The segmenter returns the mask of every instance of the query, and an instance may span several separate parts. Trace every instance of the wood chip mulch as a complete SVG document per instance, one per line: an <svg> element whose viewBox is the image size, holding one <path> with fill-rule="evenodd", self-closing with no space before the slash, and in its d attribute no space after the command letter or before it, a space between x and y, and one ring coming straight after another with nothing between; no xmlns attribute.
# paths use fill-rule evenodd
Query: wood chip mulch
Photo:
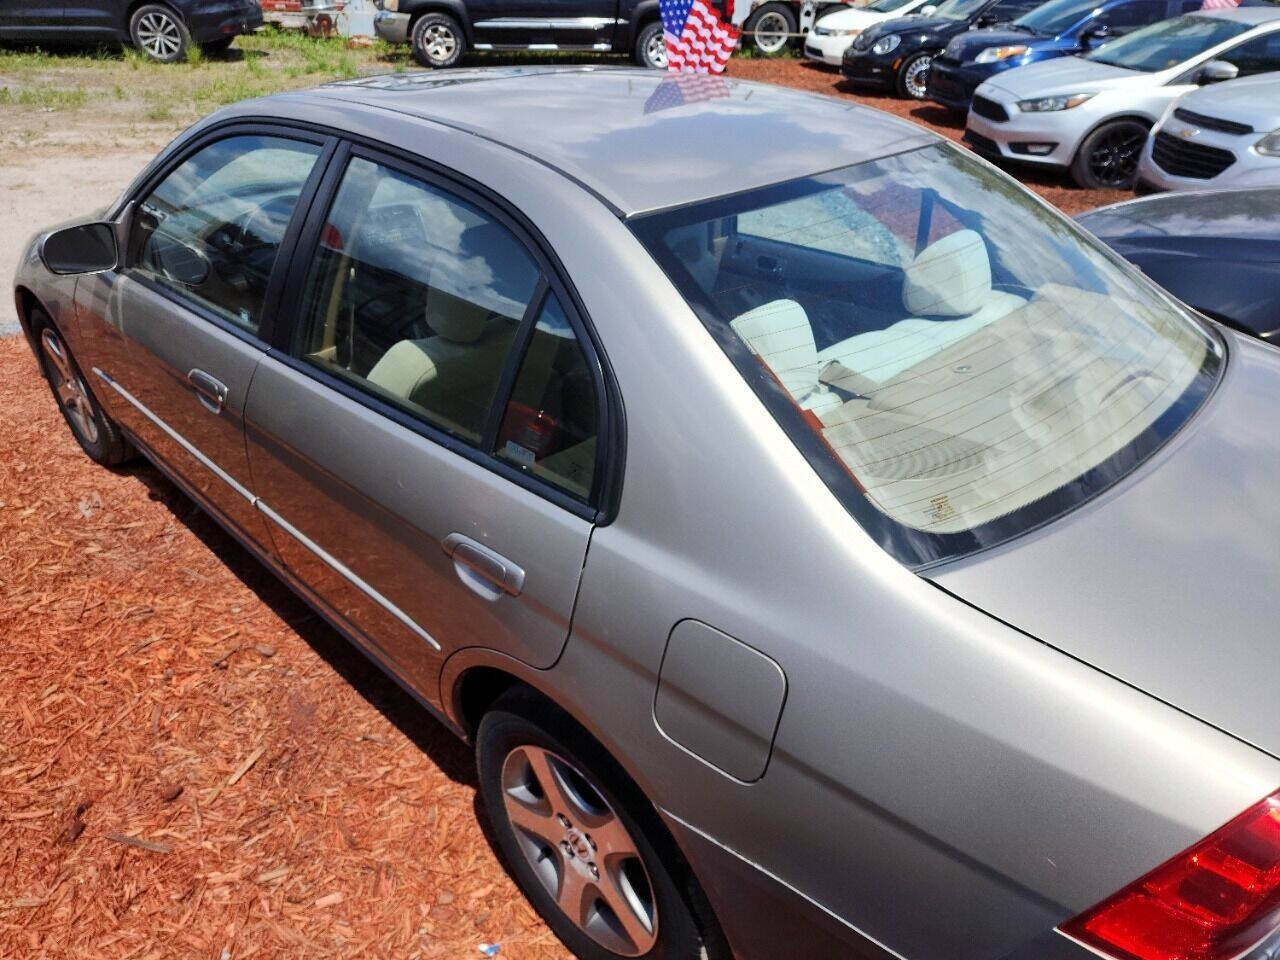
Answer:
<svg viewBox="0 0 1280 960"><path fill-rule="evenodd" d="M203 958L222 960L287 957L478 958L480 943L501 943L501 959L544 960L569 957L502 871L479 823L471 753L350 647L153 468L138 464L113 472L93 466L71 439L22 337L0 338L0 957Z"/></svg>

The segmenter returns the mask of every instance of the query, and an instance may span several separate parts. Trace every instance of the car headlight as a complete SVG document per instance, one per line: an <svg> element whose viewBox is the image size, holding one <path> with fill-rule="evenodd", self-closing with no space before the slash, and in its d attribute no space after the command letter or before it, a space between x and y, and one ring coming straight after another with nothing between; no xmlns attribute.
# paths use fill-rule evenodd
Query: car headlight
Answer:
<svg viewBox="0 0 1280 960"><path fill-rule="evenodd" d="M879 55L886 54L896 49L901 44L901 36L894 34L882 38L876 41L872 47L872 52Z"/></svg>
<svg viewBox="0 0 1280 960"><path fill-rule="evenodd" d="M1255 151L1261 155L1271 157L1280 157L1280 129L1272 131L1257 142L1254 147Z"/></svg>
<svg viewBox="0 0 1280 960"><path fill-rule="evenodd" d="M392 12L398 11L398 4L399 0L383 0L382 7L385 11Z"/></svg>
<svg viewBox="0 0 1280 960"><path fill-rule="evenodd" d="M1011 45L1007 46L990 47L983 50L977 55L974 62L980 64L994 63L1026 54L1030 48L1025 45Z"/></svg>
<svg viewBox="0 0 1280 960"><path fill-rule="evenodd" d="M1019 101L1017 105L1021 112L1053 112L1071 109L1080 105L1093 97L1093 93L1079 93L1081 94L1055 96Z"/></svg>

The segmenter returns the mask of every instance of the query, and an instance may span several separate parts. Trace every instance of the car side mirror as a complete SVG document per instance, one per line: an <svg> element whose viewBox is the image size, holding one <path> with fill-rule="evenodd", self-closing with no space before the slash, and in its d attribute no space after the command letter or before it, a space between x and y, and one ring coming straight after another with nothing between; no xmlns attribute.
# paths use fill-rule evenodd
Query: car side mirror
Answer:
<svg viewBox="0 0 1280 960"><path fill-rule="evenodd" d="M919 8L918 12L921 16L926 17L932 16L937 10L937 5L933 4L927 4Z"/></svg>
<svg viewBox="0 0 1280 960"><path fill-rule="evenodd" d="M1096 24L1087 28L1082 35L1082 39L1085 46L1090 49L1095 48L1112 39L1115 35L1111 27L1105 24Z"/></svg>
<svg viewBox="0 0 1280 960"><path fill-rule="evenodd" d="M42 261L47 269L56 274L69 275L96 273L114 269L119 263L119 249L116 224L108 222L94 222L57 230L46 236L40 246L39 253Z"/></svg>
<svg viewBox="0 0 1280 960"><path fill-rule="evenodd" d="M1211 60L1203 65L1198 76L1198 81L1201 85L1228 81L1236 78L1239 73L1238 67L1228 62L1219 60Z"/></svg>
<svg viewBox="0 0 1280 960"><path fill-rule="evenodd" d="M988 27L1000 22L998 16L993 13L984 13L975 20L975 26L979 28Z"/></svg>

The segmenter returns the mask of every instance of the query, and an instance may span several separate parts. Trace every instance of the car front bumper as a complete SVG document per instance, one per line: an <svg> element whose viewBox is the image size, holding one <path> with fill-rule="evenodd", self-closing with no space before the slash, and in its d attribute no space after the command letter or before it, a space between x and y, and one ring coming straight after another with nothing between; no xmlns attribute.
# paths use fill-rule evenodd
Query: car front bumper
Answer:
<svg viewBox="0 0 1280 960"><path fill-rule="evenodd" d="M1259 154L1252 148L1265 133L1257 132L1237 135L1205 128L1171 117L1153 130L1144 147L1139 165L1138 176L1140 187L1147 190L1172 191L1254 187L1280 187L1280 157L1268 157ZM1165 148L1157 150L1157 137L1163 132L1167 136ZM1227 160L1225 153L1235 157L1221 172L1211 173Z"/></svg>
<svg viewBox="0 0 1280 960"><path fill-rule="evenodd" d="M811 30L805 38L804 45L804 54L808 59L831 66L841 67L844 53L856 37L856 34L836 35L819 35Z"/></svg>
<svg viewBox="0 0 1280 960"><path fill-rule="evenodd" d="M993 70L964 65L956 61L951 60L939 55L932 62L928 82L928 91L929 99L942 105L957 110L967 110L977 87L992 75Z"/></svg>
<svg viewBox="0 0 1280 960"><path fill-rule="evenodd" d="M1038 113L1020 111L1015 97L992 85L984 85L978 94L1002 106L1008 116L1007 120L996 120L978 115L971 107L967 116L965 142L978 153L989 158L1060 168L1070 166L1080 142L1101 117L1088 110L1088 104L1068 110Z"/></svg>
<svg viewBox="0 0 1280 960"><path fill-rule="evenodd" d="M869 50L861 52L850 50L843 57L841 63L841 72L844 77L856 83L875 86L887 87L893 84L896 73L895 60L892 54L886 55L876 55Z"/></svg>
<svg viewBox="0 0 1280 960"><path fill-rule="evenodd" d="M395 44L401 44L407 42L411 18L409 14L382 10L376 14L374 22L375 31L377 35L388 42Z"/></svg>

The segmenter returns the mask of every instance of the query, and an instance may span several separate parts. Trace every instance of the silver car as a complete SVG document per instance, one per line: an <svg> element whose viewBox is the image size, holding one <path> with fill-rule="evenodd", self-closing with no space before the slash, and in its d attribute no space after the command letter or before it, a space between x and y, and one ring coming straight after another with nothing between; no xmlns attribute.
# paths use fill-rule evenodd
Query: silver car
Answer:
<svg viewBox="0 0 1280 960"><path fill-rule="evenodd" d="M1233 81L1186 94L1169 106L1145 145L1138 167L1139 189L1170 190L1199 190L1218 187L1280 187L1280 72Z"/></svg>
<svg viewBox="0 0 1280 960"><path fill-rule="evenodd" d="M15 280L19 318L77 442L101 464L145 453L452 731L475 742L479 788L501 855L530 901L578 958L1045 960L1273 957L1280 923L1280 714L1271 706L1280 665L1280 498L1275 497L1280 352L1199 318L1005 175L918 126L840 101L724 79L582 69L409 74L347 82L232 106L195 125L152 163L101 220L37 236Z"/></svg>
<svg viewBox="0 0 1280 960"><path fill-rule="evenodd" d="M965 138L976 151L990 158L1067 169L1078 184L1088 188L1128 188L1134 185L1139 158L1150 130L1172 102L1201 85L1280 69L1280 6L1205 11L1164 20L1120 37L1085 55L1040 62L1005 72L979 86L968 115Z"/></svg>

